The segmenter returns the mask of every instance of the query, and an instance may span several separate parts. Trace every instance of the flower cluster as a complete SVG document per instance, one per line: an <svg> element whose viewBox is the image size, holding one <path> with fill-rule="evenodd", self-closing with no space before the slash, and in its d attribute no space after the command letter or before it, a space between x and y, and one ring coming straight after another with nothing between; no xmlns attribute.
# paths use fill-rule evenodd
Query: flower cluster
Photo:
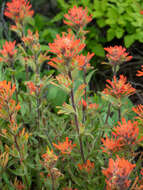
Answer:
<svg viewBox="0 0 143 190"><path fill-rule="evenodd" d="M7 63L10 65L11 65L14 60L15 56L16 58L17 50L15 46L16 42L17 41L11 42L6 41L4 45L3 44L3 48L4 49L0 50L1 58L0 56L0 61Z"/></svg>
<svg viewBox="0 0 143 190"><path fill-rule="evenodd" d="M32 95L39 94L41 89L43 85L41 84L38 86L36 86L32 81L28 81L30 82L27 82L27 86L30 91L31 96Z"/></svg>
<svg viewBox="0 0 143 190"><path fill-rule="evenodd" d="M112 138L109 139L106 135L106 137L104 140L102 137L102 142L104 146L103 148L102 146L103 152L109 153L116 152L122 149L122 150L126 147L130 147L137 144L138 142L142 140L142 138L138 140L139 133L138 122L134 121L135 122L127 121L123 118L122 119L122 123L120 122L118 122L118 126L113 127Z"/></svg>
<svg viewBox="0 0 143 190"><path fill-rule="evenodd" d="M12 124L16 122L15 121L17 113L20 109L20 105L18 103L17 106L15 100L12 99L13 94L15 91L15 87L16 89L15 85L11 86L11 82L4 81L0 81L0 117L7 121L8 121Z"/></svg>
<svg viewBox="0 0 143 190"><path fill-rule="evenodd" d="M108 84L106 84L106 88L104 89L103 94L108 95L110 95L118 99L119 98L129 96L134 94L136 90L136 89L132 87L130 83L127 83L127 78L122 75L120 75L119 81L114 75L113 80L114 81L107 80Z"/></svg>
<svg viewBox="0 0 143 190"><path fill-rule="evenodd" d="M69 141L69 139L67 136L66 139L63 143L59 142L58 144L53 143L54 147L61 151L62 154L71 154L72 149L76 146L76 144L72 144L72 141Z"/></svg>
<svg viewBox="0 0 143 190"><path fill-rule="evenodd" d="M64 17L68 20L64 20L64 23L71 26L76 29L79 29L85 27L90 21L91 23L92 17L87 15L89 14L88 13L87 9L83 9L82 7L78 7L74 6L73 8L69 9L68 14L65 14Z"/></svg>
<svg viewBox="0 0 143 190"><path fill-rule="evenodd" d="M109 160L109 165L107 169L103 169L102 172L106 177L107 190L112 190L117 189L119 190L126 189L130 186L130 182L129 177L132 171L136 165L135 164L131 164L129 161L124 159L117 156L116 160L114 161L111 157Z"/></svg>
<svg viewBox="0 0 143 190"><path fill-rule="evenodd" d="M88 52L87 56L85 56L81 54L82 55L77 55L76 60L78 64L77 67L78 65L79 70L83 70L86 69L87 70L91 68L91 67L90 63L89 63L91 59L94 55L94 53L91 53L91 54Z"/></svg>
<svg viewBox="0 0 143 190"><path fill-rule="evenodd" d="M143 121L143 105L139 104L138 106L132 108L132 109L138 116L139 117L135 117L138 119L142 121Z"/></svg>
<svg viewBox="0 0 143 190"><path fill-rule="evenodd" d="M58 158L54 153L52 149L51 151L47 146L47 150L46 153L42 155L42 157L44 160L44 165L47 167L55 165L56 162Z"/></svg>
<svg viewBox="0 0 143 190"><path fill-rule="evenodd" d="M112 153L114 153L118 151L122 148L122 146L120 142L120 139L113 138L115 137L109 138L106 134L106 138L102 138L101 140L103 144L103 147L101 147L102 151L109 154Z"/></svg>
<svg viewBox="0 0 143 190"><path fill-rule="evenodd" d="M138 71L138 73L136 75L140 77L141 76L143 76L143 65L140 67L142 67L141 71Z"/></svg>
<svg viewBox="0 0 143 190"><path fill-rule="evenodd" d="M116 46L112 47L104 48L104 50L105 50L109 53L105 55L107 56L107 57L112 64L117 63L117 62L120 63L124 62L129 61L132 59L132 56L128 56L128 53L126 53L126 48L124 48L121 46Z"/></svg>
<svg viewBox="0 0 143 190"><path fill-rule="evenodd" d="M84 49L85 45L85 44L80 41L80 39L76 39L75 35L70 33L62 33L62 37L61 38L58 34L56 37L56 38L53 43L49 43L49 47L50 49L49 51L57 55L57 57L51 58L50 62L48 62L48 64L60 70L63 69L65 70L65 67L69 69L70 70L75 68L75 64L77 55Z"/></svg>
<svg viewBox="0 0 143 190"><path fill-rule="evenodd" d="M32 11L31 8L32 7L28 1L29 0L12 0L11 2L7 2L6 6L7 4L7 6L4 13L5 15L6 16L14 21L16 22L14 23L19 23L23 22L25 18L30 17L32 17L34 13L33 9Z"/></svg>
<svg viewBox="0 0 143 190"><path fill-rule="evenodd" d="M86 163L76 165L78 166L79 170L84 171L88 173L91 173L89 172L93 171L94 167L94 163L89 160L87 160Z"/></svg>

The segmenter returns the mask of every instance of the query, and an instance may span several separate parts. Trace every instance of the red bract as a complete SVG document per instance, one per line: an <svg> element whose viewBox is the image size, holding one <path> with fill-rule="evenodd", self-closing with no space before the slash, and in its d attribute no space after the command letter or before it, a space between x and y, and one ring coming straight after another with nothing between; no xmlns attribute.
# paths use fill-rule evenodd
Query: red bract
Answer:
<svg viewBox="0 0 143 190"><path fill-rule="evenodd" d="M142 106L141 104L137 106L132 108L133 111L137 114L138 114L138 117L135 118L139 119L143 121L143 104Z"/></svg>
<svg viewBox="0 0 143 190"><path fill-rule="evenodd" d="M77 56L80 51L82 51L85 46L85 44L83 43L81 43L80 39L76 39L74 35L70 33L67 33L67 34L63 32L61 38L58 34L56 37L56 38L53 43L49 43L49 47L50 49L49 51L54 53L58 55L58 56L62 58L63 57L68 58Z"/></svg>
<svg viewBox="0 0 143 190"><path fill-rule="evenodd" d="M77 60L79 70L88 69L90 69L91 68L90 63L89 63L91 59L94 55L94 53L91 53L91 54L88 52L87 56L82 55L82 54L77 56L76 58L76 62Z"/></svg>
<svg viewBox="0 0 143 190"><path fill-rule="evenodd" d="M118 126L114 127L113 130L115 132L112 132L113 135L120 140L120 144L123 146L129 146L137 143L139 141L137 140L139 133L138 122L134 121L135 122L131 122L130 120L126 122L126 121L123 117L122 119L122 123L120 122L118 122Z"/></svg>
<svg viewBox="0 0 143 190"><path fill-rule="evenodd" d="M71 154L72 149L76 146L76 144L72 144L72 141L69 141L68 137L67 136L65 142L62 143L60 142L59 141L58 145L54 143L53 142L54 147L61 151L62 154Z"/></svg>
<svg viewBox="0 0 143 190"><path fill-rule="evenodd" d="M41 89L41 87L44 85L41 85L43 84L39 85L39 87L34 84L33 82L29 81L28 83L27 81L27 85L30 91L30 94L33 95L36 93L39 93Z"/></svg>
<svg viewBox="0 0 143 190"><path fill-rule="evenodd" d="M84 171L88 173L90 173L94 168L94 163L89 160L87 160L86 163L82 164L78 164L78 166L79 170Z"/></svg>
<svg viewBox="0 0 143 190"><path fill-rule="evenodd" d="M4 11L5 16L6 16L13 20L17 23L18 22L23 22L24 18L28 17L32 17L34 13L33 9L32 11L31 8L32 6L30 4L27 0L12 0L11 2L7 2L6 6L7 5L5 12Z"/></svg>
<svg viewBox="0 0 143 190"><path fill-rule="evenodd" d="M104 89L103 93L107 95L110 95L116 98L120 98L122 97L129 96L135 93L136 89L132 87L130 83L127 83L127 78L122 75L120 75L120 79L118 81L117 79L114 75L113 80L114 81L107 80L107 81L109 84L110 85L106 84L106 88Z"/></svg>
<svg viewBox="0 0 143 190"><path fill-rule="evenodd" d="M7 42L7 40L3 46L3 48L4 49L0 50L0 55L1 53L2 57L0 57L0 60L5 62L9 62L11 60L12 62L13 57L16 55L17 51L15 48L15 45L16 41L12 42Z"/></svg>
<svg viewBox="0 0 143 190"><path fill-rule="evenodd" d="M104 50L105 50L109 53L106 55L109 60L110 61L114 63L114 62L118 62L121 63L125 61L130 61L132 58L132 56L128 56L128 53L126 53L126 48L124 48L121 46L116 46L112 47L104 48Z"/></svg>
<svg viewBox="0 0 143 190"><path fill-rule="evenodd" d="M85 44L83 43L81 43L80 39L76 39L74 35L69 32L70 33L62 33L62 37L61 38L58 34L56 37L57 37L54 41L53 43L49 43L49 47L50 49L49 51L57 55L57 57L51 59L49 63L48 64L58 69L60 69L65 66L66 66L70 69L75 68L75 64L76 60L75 60L78 54L82 51L85 46Z"/></svg>
<svg viewBox="0 0 143 190"><path fill-rule="evenodd" d="M138 69L138 74L137 72L136 76L140 76L138 77L143 76L143 65L140 67L142 67L140 72Z"/></svg>
<svg viewBox="0 0 143 190"><path fill-rule="evenodd" d="M143 10L142 11L141 9L140 14L143 15Z"/></svg>
<svg viewBox="0 0 143 190"><path fill-rule="evenodd" d="M101 140L104 146L105 147L101 147L101 148L103 151L104 152L108 153L109 154L113 152L113 153L119 151L120 150L122 146L120 142L120 139L114 138L112 137L110 140L107 136L107 134L105 139L102 138Z"/></svg>
<svg viewBox="0 0 143 190"><path fill-rule="evenodd" d="M73 8L69 9L68 14L65 14L64 16L67 20L68 21L64 20L64 23L73 27L76 27L77 29L81 27L83 28L86 25L90 22L91 22L92 18L91 16L88 16L88 12L86 7L86 9L81 8L83 7L78 7L74 6Z"/></svg>
<svg viewBox="0 0 143 190"><path fill-rule="evenodd" d="M116 160L114 161L111 157L109 160L109 164L107 169L103 169L102 172L106 177L107 190L112 190L116 189L121 190L126 189L130 186L130 182L129 178L130 174L135 166L136 166L135 164L131 164L129 161L124 159L117 156Z"/></svg>
<svg viewBox="0 0 143 190"><path fill-rule="evenodd" d="M30 31L32 30L28 30L28 32L27 36L22 37L22 41L26 44L24 45L33 45L35 43L39 43L39 35L37 30L35 34L34 34Z"/></svg>
<svg viewBox="0 0 143 190"><path fill-rule="evenodd" d="M11 86L11 82L4 81L0 81L0 117L12 123L14 123L16 116L17 112L20 108L20 106L18 103L16 106L16 102L12 99L12 96L15 91L15 85Z"/></svg>

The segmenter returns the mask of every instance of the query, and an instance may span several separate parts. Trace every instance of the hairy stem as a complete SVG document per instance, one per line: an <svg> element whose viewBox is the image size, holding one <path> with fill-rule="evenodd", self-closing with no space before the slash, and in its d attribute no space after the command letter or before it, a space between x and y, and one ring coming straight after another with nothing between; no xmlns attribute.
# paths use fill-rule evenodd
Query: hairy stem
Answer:
<svg viewBox="0 0 143 190"><path fill-rule="evenodd" d="M108 119L110 115L111 109L111 103L109 103L107 113L105 121L105 124L108 124Z"/></svg>
<svg viewBox="0 0 143 190"><path fill-rule="evenodd" d="M84 106L82 106L83 116L82 122L84 123L86 119L85 113L86 111L86 107ZM86 71L84 67L84 75L83 76L84 84L87 85L86 78ZM85 86L85 92L84 97L86 103L87 92L87 88Z"/></svg>
<svg viewBox="0 0 143 190"><path fill-rule="evenodd" d="M81 156L83 163L85 163L85 160L83 148L82 139L80 135L79 127L79 123L78 118L76 113L76 109L74 97L73 86L71 89L71 98L72 106L75 112L74 118L75 120L76 129L78 136L80 146L80 150ZM69 74L69 78L71 79L72 82L72 76L70 70L68 74Z"/></svg>
<svg viewBox="0 0 143 190"><path fill-rule="evenodd" d="M51 170L50 171L51 178L52 184L52 190L55 190L55 181L54 176Z"/></svg>

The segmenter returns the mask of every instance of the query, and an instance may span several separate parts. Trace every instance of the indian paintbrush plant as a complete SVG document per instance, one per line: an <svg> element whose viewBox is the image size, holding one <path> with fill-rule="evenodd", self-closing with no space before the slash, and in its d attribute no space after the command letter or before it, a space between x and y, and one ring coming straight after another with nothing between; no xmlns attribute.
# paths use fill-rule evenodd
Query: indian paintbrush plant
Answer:
<svg viewBox="0 0 143 190"><path fill-rule="evenodd" d="M0 189L7 190L29 190L33 189L42 190L57 190L55 189L68 190L88 189L109 190L139 190L143 189L142 166L142 151L138 152L138 147L143 146L142 122L143 120L143 104L133 106L128 97L136 93L136 89L128 82L127 77L122 74L118 75L120 69L120 65L132 59L132 58L123 46L105 47L107 63L112 67L113 74L113 78L107 81L105 88L102 92L96 94L90 93L90 88L89 83L92 76L96 71L91 63L94 53L90 52L85 53L86 48L86 34L91 31L86 31L86 27L92 20L92 16L88 13L87 8L73 6L64 16L64 22L69 28L68 30L56 35L54 41L48 44L48 48L43 49L40 39L40 31L34 31L32 27L32 21L34 13L32 6L28 0L10 0L6 5L4 15L10 19L12 23L9 29L16 33L19 40L5 41L0 51L0 62L1 66L0 81L0 159ZM56 106L55 108L47 97L48 96L55 100L59 95L63 96L64 101ZM42 70L45 65L53 69L54 75L46 74ZM142 77L142 68L137 72L137 76Z"/></svg>

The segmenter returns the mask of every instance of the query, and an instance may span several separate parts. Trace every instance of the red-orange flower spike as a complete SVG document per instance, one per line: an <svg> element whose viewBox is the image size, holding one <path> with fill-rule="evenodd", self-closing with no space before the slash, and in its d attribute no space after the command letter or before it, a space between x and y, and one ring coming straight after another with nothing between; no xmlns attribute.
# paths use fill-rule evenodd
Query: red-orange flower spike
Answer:
<svg viewBox="0 0 143 190"><path fill-rule="evenodd" d="M137 138L138 138L139 133L138 122L134 121L135 122L131 122L130 120L126 122L126 121L123 117L122 119L122 123L120 122L118 122L118 126L114 127L113 129L114 133L113 131L112 133L115 137L119 139L121 144L127 146L125 145L129 146L127 145L132 145L138 142Z"/></svg>
<svg viewBox="0 0 143 190"><path fill-rule="evenodd" d="M28 33L27 36L22 37L22 41L24 42L26 46L30 46L28 45L32 46L34 44L39 44L39 34L37 30L35 34L34 35L31 31L31 30L28 29Z"/></svg>
<svg viewBox="0 0 143 190"><path fill-rule="evenodd" d="M82 105L85 109L87 106L87 102L82 98L80 102L79 100L79 105Z"/></svg>
<svg viewBox="0 0 143 190"><path fill-rule="evenodd" d="M42 157L44 160L44 161L43 165L49 169L49 167L53 167L55 164L58 158L54 153L52 149L51 151L47 146L47 150L46 153L42 155Z"/></svg>
<svg viewBox="0 0 143 190"><path fill-rule="evenodd" d="M90 173L94 168L94 163L89 160L87 160L86 163L80 164L77 165L79 169L79 170L83 171L87 171L85 172Z"/></svg>
<svg viewBox="0 0 143 190"><path fill-rule="evenodd" d="M114 81L107 80L107 81L109 84L110 85L106 84L106 88L104 89L103 94L110 95L116 98L120 98L122 97L129 96L135 93L136 89L132 87L130 83L127 83L127 78L122 75L120 75L120 79L118 81L117 79L114 75L113 80Z"/></svg>
<svg viewBox="0 0 143 190"><path fill-rule="evenodd" d="M59 142L58 145L54 143L53 142L54 147L61 151L62 154L71 154L72 149L76 146L76 144L72 144L72 141L69 141L68 137L66 137L66 139L63 143Z"/></svg>
<svg viewBox="0 0 143 190"><path fill-rule="evenodd" d="M138 74L137 72L136 76L140 76L138 77L143 76L143 65L140 67L142 67L140 72L138 69Z"/></svg>
<svg viewBox="0 0 143 190"><path fill-rule="evenodd" d="M66 24L69 25L78 29L78 28L82 28L90 22L91 22L92 18L91 16L88 16L88 13L87 8L83 9L83 7L78 7L74 6L73 8L69 9L68 14L65 14L64 16L67 20L68 21L64 20L65 25Z"/></svg>
<svg viewBox="0 0 143 190"><path fill-rule="evenodd" d="M130 61L132 58L132 56L128 56L128 53L126 53L126 48L124 48L121 46L116 46L112 47L108 47L103 49L105 50L109 53L106 55L109 60L110 61L114 63L114 62L118 62L121 63L125 61Z"/></svg>
<svg viewBox="0 0 143 190"><path fill-rule="evenodd" d="M32 95L36 93L37 91L39 93L41 89L41 87L44 85L40 84L40 87L37 87L32 81L28 81L30 82L27 82L27 85L30 91L31 96Z"/></svg>
<svg viewBox="0 0 143 190"><path fill-rule="evenodd" d="M116 189L121 190L126 189L130 186L130 182L129 178L130 174L136 165L135 164L131 164L129 161L124 159L117 156L116 160L114 161L111 157L109 160L109 164L107 169L103 169L102 172L106 177L107 190L111 190Z"/></svg>
<svg viewBox="0 0 143 190"><path fill-rule="evenodd" d="M77 55L76 60L78 64L78 69L81 70L86 69L90 69L91 68L90 63L89 63L91 59L94 55L94 53L91 53L91 54L88 52L87 56L85 56L81 54L82 55Z"/></svg>
<svg viewBox="0 0 143 190"><path fill-rule="evenodd" d="M0 117L8 121L12 123L10 124L13 124L15 120L17 112L20 108L20 106L18 103L16 106L16 102L12 99L12 96L15 91L15 85L11 86L11 82L4 81L0 81Z"/></svg>
<svg viewBox="0 0 143 190"><path fill-rule="evenodd" d="M70 33L67 33L67 34L63 32L61 38L58 34L56 37L56 38L53 43L49 43L49 47L50 49L49 51L54 53L60 56L64 56L64 57L68 58L78 55L79 52L82 51L85 46L86 45L82 43L81 44L80 39L76 39L74 35Z"/></svg>
<svg viewBox="0 0 143 190"><path fill-rule="evenodd" d="M143 104L142 106L141 104L137 106L132 108L132 110L139 116L135 118L139 119L143 121Z"/></svg>
<svg viewBox="0 0 143 190"><path fill-rule="evenodd" d="M16 41L12 42L9 42L7 40L3 46L3 48L4 49L0 50L0 55L1 53L2 57L0 57L0 60L5 62L9 62L11 60L12 62L13 57L16 55L17 51L15 47Z"/></svg>
<svg viewBox="0 0 143 190"><path fill-rule="evenodd" d="M88 105L88 108L91 109L98 109L99 105L95 103L92 103Z"/></svg>
<svg viewBox="0 0 143 190"><path fill-rule="evenodd" d="M11 82L7 82L5 79L4 81L0 81L0 99L2 99L6 101L9 101L7 100L11 99L12 96L15 91L16 86L15 85L11 86Z"/></svg>
<svg viewBox="0 0 143 190"><path fill-rule="evenodd" d="M24 190L25 189L25 185L20 181L16 179L18 178L15 178L14 185L16 189L17 190Z"/></svg>
<svg viewBox="0 0 143 190"><path fill-rule="evenodd" d="M80 39L76 39L74 35L75 34L67 33L62 33L62 36L57 35L56 38L53 43L49 43L49 47L50 49L49 51L57 55L57 57L52 58L48 64L54 67L59 70L65 66L67 66L69 69L70 70L73 68L75 68L74 62L75 64L76 60L75 59L78 54L84 49L85 45L84 43L81 43ZM66 70L65 68L64 70Z"/></svg>
<svg viewBox="0 0 143 190"><path fill-rule="evenodd" d="M101 140L103 144L104 147L102 147L100 148L104 151L103 152L109 153L108 154L117 152L118 151L121 149L122 145L120 142L120 139L114 138L112 137L110 140L107 136L107 134L105 140L103 137Z"/></svg>
<svg viewBox="0 0 143 190"><path fill-rule="evenodd" d="M33 9L32 11L31 8L33 6L31 6L29 1L27 0L12 0L11 2L7 2L6 6L7 6L5 11L4 14L6 16L11 19L17 23L18 21L18 23L23 22L24 19L28 17L32 17L34 13Z"/></svg>

